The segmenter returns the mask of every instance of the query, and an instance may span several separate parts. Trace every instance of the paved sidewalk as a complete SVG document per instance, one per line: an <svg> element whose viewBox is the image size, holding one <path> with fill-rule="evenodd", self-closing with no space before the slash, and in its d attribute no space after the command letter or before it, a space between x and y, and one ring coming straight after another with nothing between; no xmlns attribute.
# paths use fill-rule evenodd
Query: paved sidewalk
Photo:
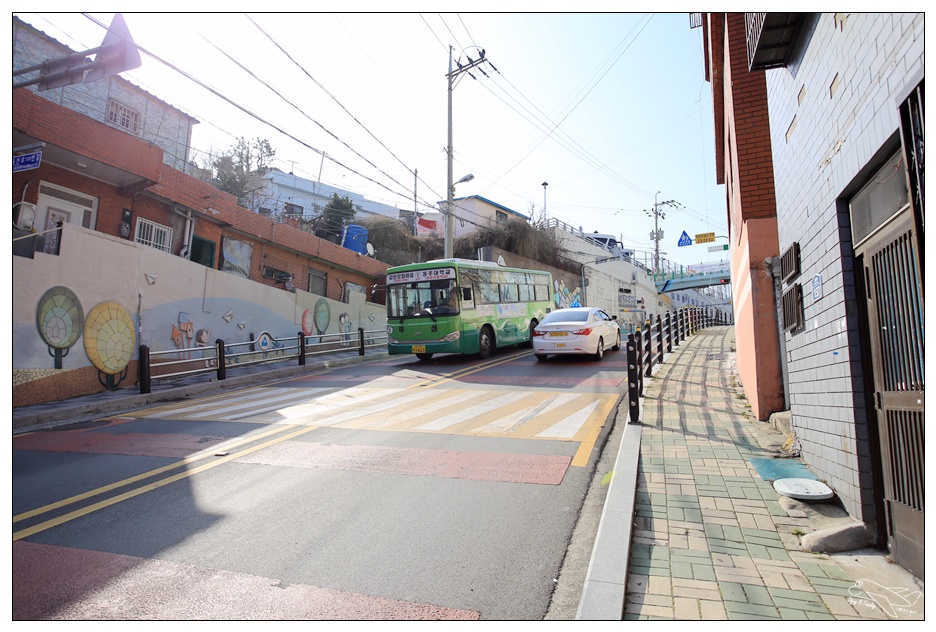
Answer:
<svg viewBox="0 0 936 632"><path fill-rule="evenodd" d="M688 620L749 619L778 620L923 620L923 585L904 569L889 563L881 551L868 550L830 555L802 551L798 536L816 530L807 503L783 499L760 476L749 459L776 455L786 437L754 418L734 377L734 327L716 327L700 331L684 341L645 382L640 431L634 519L625 592L624 619Z"/></svg>

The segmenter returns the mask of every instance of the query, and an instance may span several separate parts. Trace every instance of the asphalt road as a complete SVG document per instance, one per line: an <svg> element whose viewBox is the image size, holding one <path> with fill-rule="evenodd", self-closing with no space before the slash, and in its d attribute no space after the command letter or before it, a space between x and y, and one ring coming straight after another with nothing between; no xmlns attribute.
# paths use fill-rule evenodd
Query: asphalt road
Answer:
<svg viewBox="0 0 936 632"><path fill-rule="evenodd" d="M568 357L536 362L528 351L510 351L482 360L443 355L426 364L409 357L355 365L272 384L156 406L119 416L14 437L13 446L13 619L122 619L231 620L254 619L448 619L533 620L574 617L575 584L590 550L592 523L576 528L581 515L596 523L601 501L585 503L586 493L601 495L594 473L627 377L624 351L609 352L602 362Z"/></svg>

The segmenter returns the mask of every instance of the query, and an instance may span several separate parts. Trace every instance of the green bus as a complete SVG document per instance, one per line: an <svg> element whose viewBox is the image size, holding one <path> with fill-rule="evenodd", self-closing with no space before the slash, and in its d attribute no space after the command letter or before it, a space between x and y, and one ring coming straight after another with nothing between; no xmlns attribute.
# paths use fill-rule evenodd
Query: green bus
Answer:
<svg viewBox="0 0 936 632"><path fill-rule="evenodd" d="M462 259L442 259L390 268L387 272L387 313L388 351L391 355L414 354L423 361L438 353L476 354L480 358L487 358L495 348L530 342L533 329L552 308L552 275L548 272L504 267L495 263Z"/></svg>

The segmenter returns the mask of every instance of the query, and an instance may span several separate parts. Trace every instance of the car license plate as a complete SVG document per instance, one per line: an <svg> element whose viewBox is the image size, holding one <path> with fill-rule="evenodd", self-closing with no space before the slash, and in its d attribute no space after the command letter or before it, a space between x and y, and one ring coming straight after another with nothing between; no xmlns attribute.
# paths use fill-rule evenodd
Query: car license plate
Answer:
<svg viewBox="0 0 936 632"><path fill-rule="evenodd" d="M568 333L566 332L549 332L549 336L552 337L564 337L568 335Z"/></svg>
<svg viewBox="0 0 936 632"><path fill-rule="evenodd" d="M423 345L412 345L412 353L416 354L417 353L425 353L427 348Z"/></svg>
<svg viewBox="0 0 936 632"><path fill-rule="evenodd" d="M553 346L556 348L562 348L566 346L565 343L557 343Z"/></svg>

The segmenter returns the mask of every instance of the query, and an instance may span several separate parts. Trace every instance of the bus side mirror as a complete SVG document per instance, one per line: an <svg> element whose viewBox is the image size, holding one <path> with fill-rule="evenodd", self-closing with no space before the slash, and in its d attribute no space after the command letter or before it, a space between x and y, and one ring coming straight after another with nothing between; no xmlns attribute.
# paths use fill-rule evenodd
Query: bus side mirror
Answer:
<svg viewBox="0 0 936 632"><path fill-rule="evenodd" d="M469 287L464 287L466 288L462 288L462 297L464 301L471 301L472 299L472 295L471 288Z"/></svg>

